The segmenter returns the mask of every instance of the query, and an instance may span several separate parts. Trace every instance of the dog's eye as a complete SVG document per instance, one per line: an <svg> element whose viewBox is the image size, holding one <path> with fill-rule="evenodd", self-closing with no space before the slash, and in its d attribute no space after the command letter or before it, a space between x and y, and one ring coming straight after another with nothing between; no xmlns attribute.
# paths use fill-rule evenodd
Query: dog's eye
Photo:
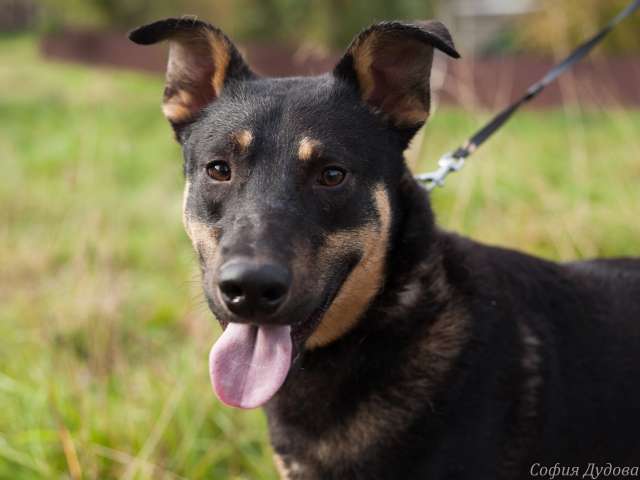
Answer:
<svg viewBox="0 0 640 480"><path fill-rule="evenodd" d="M206 171L209 177L215 180L220 182L229 181L231 177L231 169L228 163L224 161L217 160L209 163L206 167Z"/></svg>
<svg viewBox="0 0 640 480"><path fill-rule="evenodd" d="M339 185L343 182L347 172L343 169L338 167L332 166L324 169L318 179L318 184L329 187L334 187Z"/></svg>

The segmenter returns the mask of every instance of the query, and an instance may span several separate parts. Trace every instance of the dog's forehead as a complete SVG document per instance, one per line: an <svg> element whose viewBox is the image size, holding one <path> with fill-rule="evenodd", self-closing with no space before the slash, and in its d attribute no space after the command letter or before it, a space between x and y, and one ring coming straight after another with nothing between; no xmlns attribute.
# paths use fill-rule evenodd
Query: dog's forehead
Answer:
<svg viewBox="0 0 640 480"><path fill-rule="evenodd" d="M221 96L219 100L210 106L195 127L199 139L226 136L230 133L245 130L251 132L256 139L263 138L277 140L280 145L290 145L305 137L339 141L344 134L350 135L355 125L362 123L357 121L359 114L367 116L364 110L360 111L357 96L340 85L329 75L324 76L287 78L269 78L243 82L233 85Z"/></svg>

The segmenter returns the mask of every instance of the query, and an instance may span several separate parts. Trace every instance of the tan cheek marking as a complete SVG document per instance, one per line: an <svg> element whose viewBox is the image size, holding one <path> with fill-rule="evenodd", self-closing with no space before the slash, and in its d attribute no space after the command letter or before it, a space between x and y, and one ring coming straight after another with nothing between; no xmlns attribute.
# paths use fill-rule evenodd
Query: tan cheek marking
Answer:
<svg viewBox="0 0 640 480"><path fill-rule="evenodd" d="M231 134L232 140L238 148L238 150L242 153L246 152L252 143L254 138L252 132L248 130L241 130Z"/></svg>
<svg viewBox="0 0 640 480"><path fill-rule="evenodd" d="M343 250L347 248L353 249L353 245L360 245L362 250L362 258L343 284L338 294L315 331L306 342L306 348L313 348L325 345L335 340L346 333L354 326L382 285L391 219L390 206L387 191L381 185L373 192L379 219L378 225L365 227L354 232L340 233L330 238L324 250L329 253Z"/></svg>
<svg viewBox="0 0 640 480"><path fill-rule="evenodd" d="M209 225L188 218L186 230L192 242L194 248L203 258L207 264L213 263L217 256L218 239L219 235L217 229Z"/></svg>
<svg viewBox="0 0 640 480"><path fill-rule="evenodd" d="M191 217L187 211L187 201L191 186L190 182L186 181L183 197L183 224L186 232L192 242L194 248L203 258L207 263L212 262L217 258L219 232L216 228L198 221Z"/></svg>
<svg viewBox="0 0 640 480"><path fill-rule="evenodd" d="M191 187L191 183L188 179L185 183L185 187L183 192L182 211L182 219L185 230L189 236L188 221L187 207L187 203L190 192Z"/></svg>
<svg viewBox="0 0 640 480"><path fill-rule="evenodd" d="M299 144L298 153L298 158L303 161L311 159L314 154L322 145L320 141L307 137L303 137Z"/></svg>

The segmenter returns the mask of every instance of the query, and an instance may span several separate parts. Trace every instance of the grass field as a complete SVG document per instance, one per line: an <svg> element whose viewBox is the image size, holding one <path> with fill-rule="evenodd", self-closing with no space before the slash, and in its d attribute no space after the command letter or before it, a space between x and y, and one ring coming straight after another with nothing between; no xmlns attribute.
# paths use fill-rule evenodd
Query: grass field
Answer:
<svg viewBox="0 0 640 480"><path fill-rule="evenodd" d="M225 478L238 479L275 478L263 415L260 411L238 412L220 406L211 394L207 372L207 352L218 331L200 296L194 257L180 223L181 179L180 153L159 110L163 82L156 77L43 62L38 58L32 38L0 38L0 407L0 479L63 478ZM511 124L476 155L466 169L433 195L441 225L486 242L505 245L560 260L602 255L639 255L640 247L640 112L601 110L585 112L564 110L520 113ZM487 118L487 114L439 109L425 133L417 168L432 167L439 154L457 145Z"/></svg>

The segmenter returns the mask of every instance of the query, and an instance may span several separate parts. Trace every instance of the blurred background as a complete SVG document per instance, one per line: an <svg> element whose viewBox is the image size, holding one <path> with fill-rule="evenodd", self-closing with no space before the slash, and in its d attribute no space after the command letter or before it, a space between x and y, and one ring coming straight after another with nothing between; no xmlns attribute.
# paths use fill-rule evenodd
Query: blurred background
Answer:
<svg viewBox="0 0 640 480"><path fill-rule="evenodd" d="M329 70L356 32L378 19L441 18L449 27L464 58L454 63L437 56L433 74L437 110L406 156L416 172L434 168L439 155L456 147L565 54L625 6L626 0L395 0L0 0L0 479L64 478L119 479L200 478L275 479L262 412L237 412L217 404L209 388L207 352L219 331L201 298L196 262L181 224L181 156L160 110L165 49L131 46L124 37L126 30L161 17L191 14L219 25L237 42L258 72L275 75L309 74ZM489 243L513 247L560 261L595 256L640 255L640 13L625 22L590 56L515 118L473 157L467 168L431 196L442 226Z"/></svg>

